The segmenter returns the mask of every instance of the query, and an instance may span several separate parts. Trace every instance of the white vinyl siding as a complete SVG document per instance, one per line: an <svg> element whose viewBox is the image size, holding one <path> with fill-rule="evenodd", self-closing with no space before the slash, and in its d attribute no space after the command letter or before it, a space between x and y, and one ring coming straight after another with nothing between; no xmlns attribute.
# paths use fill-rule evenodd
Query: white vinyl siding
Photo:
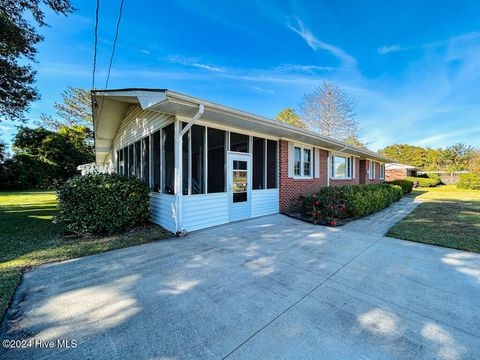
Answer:
<svg viewBox="0 0 480 360"><path fill-rule="evenodd" d="M175 201L176 197L174 195L170 195L151 192L151 220L152 222L160 225L166 229L172 232L176 232L176 220Z"/></svg>
<svg viewBox="0 0 480 360"><path fill-rule="evenodd" d="M228 193L224 192L219 193L202 194L187 196L183 196L182 203L182 230L191 231L227 223L229 222L228 211Z"/></svg>
<svg viewBox="0 0 480 360"><path fill-rule="evenodd" d="M252 201L251 206L251 217L256 217L261 216L278 213L279 211L279 189L267 189L265 190L253 190L251 193L251 197Z"/></svg>

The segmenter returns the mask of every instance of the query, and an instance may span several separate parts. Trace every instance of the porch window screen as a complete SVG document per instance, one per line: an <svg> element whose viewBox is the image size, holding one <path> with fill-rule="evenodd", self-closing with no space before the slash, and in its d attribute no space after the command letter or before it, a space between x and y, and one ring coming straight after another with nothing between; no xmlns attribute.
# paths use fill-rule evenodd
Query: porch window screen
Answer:
<svg viewBox="0 0 480 360"><path fill-rule="evenodd" d="M226 161L225 156L225 148L226 132L218 129L208 128L208 193L225 192L225 165Z"/></svg>
<svg viewBox="0 0 480 360"><path fill-rule="evenodd" d="M189 168L189 131L186 131L188 132L184 134L182 141L182 191L183 195L188 195L188 190ZM187 125L186 123L182 123L182 128L183 128Z"/></svg>
<svg viewBox="0 0 480 360"><path fill-rule="evenodd" d="M137 176L139 179L141 176L141 169L140 171L141 165L141 141L137 141L134 145L134 153L135 159L134 168L135 166L134 175Z"/></svg>
<svg viewBox="0 0 480 360"><path fill-rule="evenodd" d="M278 177L278 142L271 140L267 140L267 189L276 188L278 187L277 179Z"/></svg>
<svg viewBox="0 0 480 360"><path fill-rule="evenodd" d="M142 179L145 184L149 185L150 163L150 155L149 150L150 146L149 141L149 137L147 137L142 140Z"/></svg>
<svg viewBox="0 0 480 360"><path fill-rule="evenodd" d="M163 193L168 194L174 194L174 124L172 123L164 128L163 131L164 158L162 171L163 175Z"/></svg>
<svg viewBox="0 0 480 360"><path fill-rule="evenodd" d="M129 177L134 175L134 148L133 144L132 144L128 146L128 175Z"/></svg>
<svg viewBox="0 0 480 360"><path fill-rule="evenodd" d="M152 139L152 155L153 175L152 190L155 192L160 192L161 189L160 184L160 155L161 157L160 148L160 130L153 134Z"/></svg>
<svg viewBox="0 0 480 360"><path fill-rule="evenodd" d="M231 132L230 135L230 151L241 152L248 153L249 151L249 136L247 135Z"/></svg>
<svg viewBox="0 0 480 360"><path fill-rule="evenodd" d="M254 137L253 140L253 190L261 189L265 189L265 139L261 138Z"/></svg>
<svg viewBox="0 0 480 360"><path fill-rule="evenodd" d="M205 192L205 126L193 125L190 131L191 133L191 194L201 194Z"/></svg>

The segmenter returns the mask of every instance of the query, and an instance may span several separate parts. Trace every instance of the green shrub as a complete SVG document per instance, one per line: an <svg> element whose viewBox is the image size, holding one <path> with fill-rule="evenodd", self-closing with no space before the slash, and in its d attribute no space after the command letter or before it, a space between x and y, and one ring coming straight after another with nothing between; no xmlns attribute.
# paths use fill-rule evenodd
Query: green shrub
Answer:
<svg viewBox="0 0 480 360"><path fill-rule="evenodd" d="M389 181L388 184L400 186L404 195L411 192L413 188L413 182L409 180L405 180L399 179L397 180Z"/></svg>
<svg viewBox="0 0 480 360"><path fill-rule="evenodd" d="M463 189L480 190L480 175L474 174L460 174L458 183L457 184L457 188L459 189Z"/></svg>
<svg viewBox="0 0 480 360"><path fill-rule="evenodd" d="M67 181L60 189L58 193L59 205L59 211L55 218L55 222L63 222L69 231L82 234L90 233L95 234L113 234L147 221L149 217L150 199L150 190L142 181L134 177L129 178L116 174L90 174L83 176L77 176Z"/></svg>
<svg viewBox="0 0 480 360"><path fill-rule="evenodd" d="M39 157L27 154L17 154L0 165L0 190L33 189L42 188L42 189L55 187L58 184L55 179L55 175L59 170L52 164L39 158Z"/></svg>
<svg viewBox="0 0 480 360"><path fill-rule="evenodd" d="M441 183L439 178L436 179L428 178L412 177L408 177L405 179L413 182L413 186L414 188L421 187L434 187L440 184Z"/></svg>
<svg viewBox="0 0 480 360"><path fill-rule="evenodd" d="M330 186L321 188L318 192L308 195L302 197L302 201L304 214L314 222L328 225L335 226L339 219L354 218L359 218L380 210L390 205L391 203L400 199L403 193L401 186L386 184L370 184L368 185L355 185L335 187Z"/></svg>

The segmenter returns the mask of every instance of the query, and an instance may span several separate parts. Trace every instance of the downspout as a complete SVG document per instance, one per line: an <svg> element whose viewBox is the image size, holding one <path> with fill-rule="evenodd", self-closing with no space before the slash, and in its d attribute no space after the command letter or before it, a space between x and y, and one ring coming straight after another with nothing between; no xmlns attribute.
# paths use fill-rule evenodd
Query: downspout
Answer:
<svg viewBox="0 0 480 360"><path fill-rule="evenodd" d="M181 228L183 221L182 216L183 218L183 197L182 184L181 180L183 176L182 155L183 141L183 137L190 129L200 118L204 112L204 105L199 103L197 112L182 130L178 133L178 137L176 137L176 162L177 168L175 180L176 208L176 214L175 219L176 231L180 232L184 231Z"/></svg>

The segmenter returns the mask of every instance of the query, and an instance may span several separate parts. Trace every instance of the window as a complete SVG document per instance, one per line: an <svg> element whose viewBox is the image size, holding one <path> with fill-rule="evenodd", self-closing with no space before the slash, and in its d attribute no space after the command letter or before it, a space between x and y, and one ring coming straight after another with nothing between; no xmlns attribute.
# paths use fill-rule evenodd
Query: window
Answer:
<svg viewBox="0 0 480 360"><path fill-rule="evenodd" d="M352 178L353 172L353 157L348 157L333 155L332 158L332 178L339 178L348 179Z"/></svg>
<svg viewBox="0 0 480 360"><path fill-rule="evenodd" d="M261 138L254 137L253 140L253 185L252 190L265 189L265 139Z"/></svg>
<svg viewBox="0 0 480 360"><path fill-rule="evenodd" d="M160 175L161 163L160 161L161 157L161 153L160 151L161 147L160 143L161 135L161 131L159 130L152 135L152 155L153 175L152 190L155 192L161 192Z"/></svg>
<svg viewBox="0 0 480 360"><path fill-rule="evenodd" d="M249 151L249 136L247 135L230 132L230 151L241 152L248 153Z"/></svg>
<svg viewBox="0 0 480 360"><path fill-rule="evenodd" d="M385 164L381 164L380 167L380 176L379 178L383 180L384 178L385 180Z"/></svg>
<svg viewBox="0 0 480 360"><path fill-rule="evenodd" d="M295 147L294 150L294 175L297 176L301 176L301 148L297 147Z"/></svg>
<svg viewBox="0 0 480 360"><path fill-rule="evenodd" d="M278 187L277 183L278 163L278 142L271 140L267 140L267 189L276 188Z"/></svg>
<svg viewBox="0 0 480 360"><path fill-rule="evenodd" d="M149 137L145 137L147 138L142 139L142 179L145 184L150 185L149 183L150 179L149 175L150 173L150 155L149 150L150 152L149 145L150 147L149 141Z"/></svg>
<svg viewBox="0 0 480 360"><path fill-rule="evenodd" d="M303 175L306 176L311 176L311 150L309 149L303 149Z"/></svg>
<svg viewBox="0 0 480 360"><path fill-rule="evenodd" d="M163 141L164 153L162 173L163 175L163 193L168 194L174 194L175 190L174 189L174 125L173 123L163 128Z"/></svg>
<svg viewBox="0 0 480 360"><path fill-rule="evenodd" d="M225 192L225 147L226 131L209 128L208 133L208 193Z"/></svg>
<svg viewBox="0 0 480 360"><path fill-rule="evenodd" d="M120 149L117 153L118 162L118 166L117 173L121 175L124 175L124 150L126 149Z"/></svg>
<svg viewBox="0 0 480 360"><path fill-rule="evenodd" d="M295 146L294 149L294 176L303 177L312 177L312 149Z"/></svg>
<svg viewBox="0 0 480 360"><path fill-rule="evenodd" d="M371 180L375 179L375 162L373 161L369 161L369 172L368 170L369 175L369 179Z"/></svg>

